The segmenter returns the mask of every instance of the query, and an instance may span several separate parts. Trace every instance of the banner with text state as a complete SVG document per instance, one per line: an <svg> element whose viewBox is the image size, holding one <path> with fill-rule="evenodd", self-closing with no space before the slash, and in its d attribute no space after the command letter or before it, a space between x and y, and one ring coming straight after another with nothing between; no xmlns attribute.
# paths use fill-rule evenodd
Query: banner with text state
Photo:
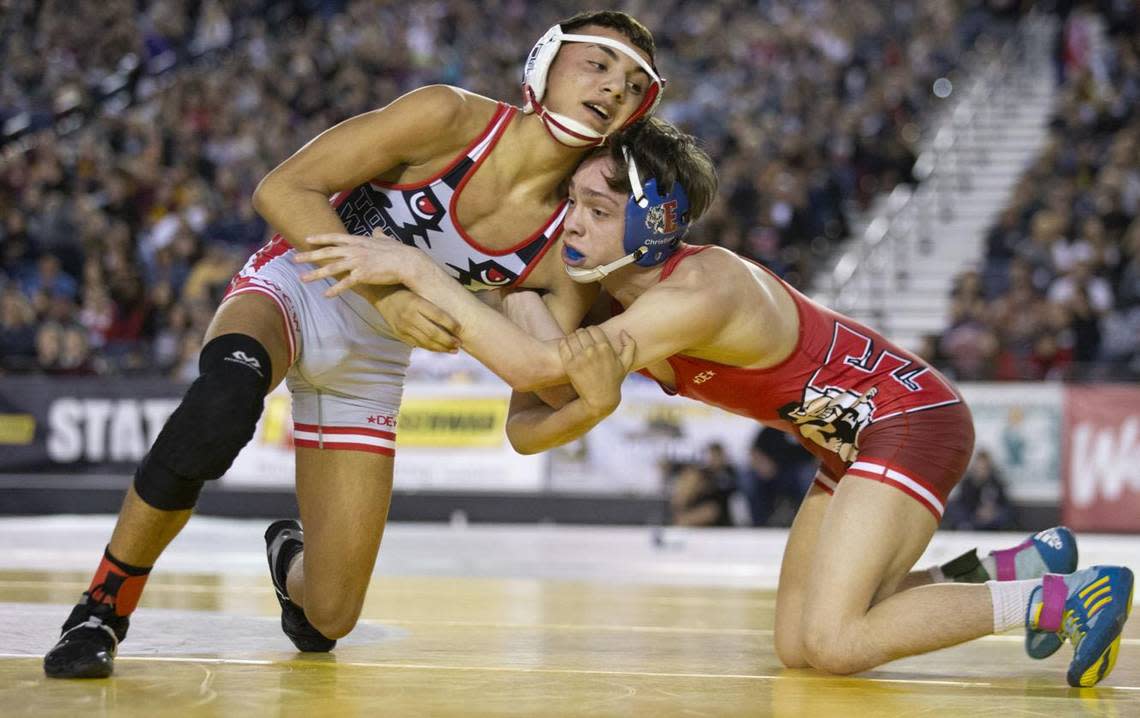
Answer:
<svg viewBox="0 0 1140 718"><path fill-rule="evenodd" d="M131 475L180 401L186 385L162 379L100 378L0 377L0 474L34 476L41 475ZM506 387L493 384L445 385L410 384L406 390L397 433L396 489L538 491L545 485L546 461L542 456L519 456L507 443L504 430L509 398ZM266 397L265 408L252 441L241 452L221 482L225 485L293 489L294 459L290 394L283 386Z"/></svg>

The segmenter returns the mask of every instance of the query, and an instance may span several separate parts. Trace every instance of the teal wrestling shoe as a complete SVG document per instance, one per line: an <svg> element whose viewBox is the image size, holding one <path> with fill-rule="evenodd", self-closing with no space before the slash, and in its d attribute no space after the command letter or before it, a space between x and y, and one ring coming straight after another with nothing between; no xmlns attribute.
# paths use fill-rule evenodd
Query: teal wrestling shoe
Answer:
<svg viewBox="0 0 1140 718"><path fill-rule="evenodd" d="M975 549L940 566L941 572L948 579L956 582L979 583L991 580L1006 581L1039 578L1049 573L1066 575L1077 571L1078 555L1076 538L1071 530L1062 525L1044 530L1030 536L1013 548L994 551L983 559L978 558ZM1035 659L1046 659L1060 649L1064 642L1064 635L1060 633L1037 631L1030 629L1026 632L1025 649L1028 655Z"/></svg>
<svg viewBox="0 0 1140 718"><path fill-rule="evenodd" d="M1050 573L1057 574L1071 574L1077 570L1078 558L1076 538L1071 530L1062 525L1036 533L1014 548L996 551L991 554L996 562L997 580L1020 580L1034 578ZM1064 634L1027 629L1025 644L1026 653L1032 658L1039 660L1050 656L1060 649L1064 642Z"/></svg>

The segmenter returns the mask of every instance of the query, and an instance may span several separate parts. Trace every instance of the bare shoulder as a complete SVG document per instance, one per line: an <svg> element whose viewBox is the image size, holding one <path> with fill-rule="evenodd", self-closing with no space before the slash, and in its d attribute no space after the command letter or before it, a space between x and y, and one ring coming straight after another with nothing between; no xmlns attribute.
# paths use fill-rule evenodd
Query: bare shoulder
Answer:
<svg viewBox="0 0 1140 718"><path fill-rule="evenodd" d="M395 113L403 121L410 124L431 144L438 142L448 145L465 146L469 140L483 130L497 111L499 104L491 99L455 86L438 84L425 86L406 93L381 110Z"/></svg>
<svg viewBox="0 0 1140 718"><path fill-rule="evenodd" d="M718 246L710 246L706 249L691 255L680 261L668 278L662 282L660 286L693 292L697 292L713 301L719 301L729 296L744 283L751 282L752 275L745 261L732 251Z"/></svg>

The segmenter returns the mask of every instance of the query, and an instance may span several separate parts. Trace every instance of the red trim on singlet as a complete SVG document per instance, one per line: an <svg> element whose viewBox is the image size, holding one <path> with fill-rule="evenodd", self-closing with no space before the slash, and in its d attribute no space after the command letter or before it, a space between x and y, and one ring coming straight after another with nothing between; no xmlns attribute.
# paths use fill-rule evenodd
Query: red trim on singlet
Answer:
<svg viewBox="0 0 1140 718"><path fill-rule="evenodd" d="M269 241L255 252L252 258L253 263L246 272L244 266L235 278L243 276L243 271L246 276L257 272L272 260L281 256L294 247L278 232L273 235ZM346 200L351 193L350 189L336 193L329 198L329 202L332 208L336 209Z"/></svg>
<svg viewBox="0 0 1140 718"><path fill-rule="evenodd" d="M331 442L326 441L320 442L314 440L298 439L294 438L294 446L298 447L319 449L326 450L345 450L360 451L384 455L385 456L394 457L395 453L394 449L366 444Z"/></svg>
<svg viewBox="0 0 1140 718"><path fill-rule="evenodd" d="M543 258L556 243L563 230L563 223L559 221L553 233L538 254L533 257L525 266L524 271L512 282L506 286L510 287L520 286L523 282L541 262ZM565 200L562 205L565 205Z"/></svg>
<svg viewBox="0 0 1140 718"><path fill-rule="evenodd" d="M249 272L245 274L255 273L261 269L272 260L286 253L291 247L281 234L275 234L268 243L257 250L253 256L253 262ZM237 276L242 276L240 269Z"/></svg>
<svg viewBox="0 0 1140 718"><path fill-rule="evenodd" d="M294 423L293 444L298 447L328 450L344 450L361 451L395 457L395 448L366 442L366 438L375 439L395 443L396 436L394 432L353 426L322 426L314 424ZM315 434L317 438L307 438L299 436L300 432Z"/></svg>
<svg viewBox="0 0 1140 718"><path fill-rule="evenodd" d="M893 477L882 474L876 474L858 469L848 469L847 474L853 476L885 484L901 491L915 500L925 508L940 522L942 518L942 512L925 497L903 482L899 481ZM911 476L907 475L909 479L923 485Z"/></svg>
<svg viewBox="0 0 1140 718"><path fill-rule="evenodd" d="M813 484L817 485L820 489L824 491L830 495L834 494L835 489L827 484L823 481L818 473L813 478ZM828 476L829 480L835 481Z"/></svg>
<svg viewBox="0 0 1140 718"><path fill-rule="evenodd" d="M911 469L906 469L901 466L876 457L861 457L854 460L852 464L860 461L884 467L906 477L924 488L935 496L939 496L940 490L933 485L929 481L916 477ZM854 469L857 471L866 471L862 469ZM852 470L849 465L848 472Z"/></svg>
<svg viewBox="0 0 1140 718"><path fill-rule="evenodd" d="M489 144L453 191L448 210L452 225L460 236L473 248L489 256L503 256L514 253L547 234L554 225L559 230L550 237L540 254L527 264L527 270L509 287L521 282L540 257L546 253L560 233L560 222L556 226L556 221L566 204L567 200L561 202L538 229L515 245L501 250L495 250L485 247L468 234L458 219L457 203L462 192L468 182L492 151L508 128L518 108L499 101L499 108L488 124L472 142L442 171L429 178L411 183L392 183L374 180L369 183L383 189L410 190L423 188L439 180L466 159L477 146L485 140L500 118L504 118L491 137Z"/></svg>
<svg viewBox="0 0 1140 718"><path fill-rule="evenodd" d="M853 476L883 483L901 491L915 500L925 508L935 517L936 521L941 521L943 514L924 497L905 484L887 476L874 474L860 470L849 470L847 473ZM829 486L817 475L813 480L813 484L829 495L834 495L835 489ZM908 474L908 478L920 483Z"/></svg>
<svg viewBox="0 0 1140 718"><path fill-rule="evenodd" d="M335 435L352 434L371 436L377 438L392 440L396 440L396 435L394 432L375 429L352 427L323 427L319 425L312 424L294 423L295 429L323 434L331 434Z"/></svg>
<svg viewBox="0 0 1140 718"><path fill-rule="evenodd" d="M504 102L500 101L496 103L498 107L489 122L469 144L443 169L427 178L408 183L394 183L373 179L368 184L388 189L403 190L418 189L439 180L451 171L470 155L473 150L484 140L501 117L506 113L514 114L518 109ZM504 127L509 125L509 119L503 123Z"/></svg>
<svg viewBox="0 0 1140 718"><path fill-rule="evenodd" d="M222 300L222 303L236 296L253 293L262 294L271 298L277 306L283 325L288 345L290 366L297 360L297 345L292 324L289 319L288 312L281 298L267 288L252 283L250 276L238 279L226 293Z"/></svg>
<svg viewBox="0 0 1140 718"><path fill-rule="evenodd" d="M329 201L332 208L336 209L350 196L353 190L344 190L337 193L332 196Z"/></svg>
<svg viewBox="0 0 1140 718"><path fill-rule="evenodd" d="M462 238L471 246L481 252L490 256L502 256L516 252L547 233L568 200L563 200L539 229L513 246L500 250L494 250L483 246L469 235L463 228L459 221L456 208L460 195L467 184L493 150L509 125L508 119L493 136L487 148L474 164L467 172L453 192L449 205L449 210L453 226ZM546 250L553 242L553 237L547 243Z"/></svg>

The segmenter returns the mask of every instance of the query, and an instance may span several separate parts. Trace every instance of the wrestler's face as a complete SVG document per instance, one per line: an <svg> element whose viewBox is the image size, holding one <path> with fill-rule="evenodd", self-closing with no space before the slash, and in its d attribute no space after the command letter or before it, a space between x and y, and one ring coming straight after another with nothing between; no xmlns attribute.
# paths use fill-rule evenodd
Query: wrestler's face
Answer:
<svg viewBox="0 0 1140 718"><path fill-rule="evenodd" d="M642 105L651 86L650 76L631 57L610 47L586 42L563 42L549 70L545 103L553 111L573 118L602 134L607 134L620 128ZM611 28L589 25L575 30L573 34L604 36L621 42L646 61L650 62L648 55L634 46L624 34Z"/></svg>
<svg viewBox="0 0 1140 718"><path fill-rule="evenodd" d="M567 214L564 221L562 260L567 265L577 267L593 267L611 262L624 256L623 241L627 195L610 189L606 179L615 171L613 163L608 157L602 156L586 160L576 171L570 180Z"/></svg>

